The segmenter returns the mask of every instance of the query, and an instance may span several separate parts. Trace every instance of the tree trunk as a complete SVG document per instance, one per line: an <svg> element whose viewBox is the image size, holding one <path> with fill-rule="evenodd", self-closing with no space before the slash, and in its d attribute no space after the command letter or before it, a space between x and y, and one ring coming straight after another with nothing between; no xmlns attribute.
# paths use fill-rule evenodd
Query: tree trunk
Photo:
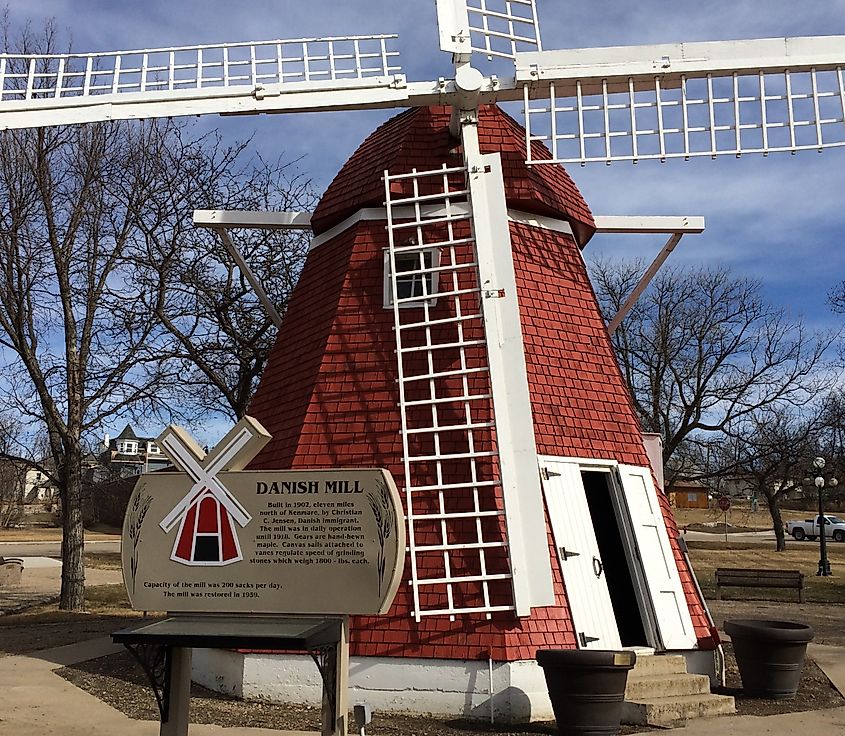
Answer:
<svg viewBox="0 0 845 736"><path fill-rule="evenodd" d="M776 551L782 552L786 550L784 527L782 518L777 498L766 495L767 503L773 524L773 528L776 538Z"/></svg>
<svg viewBox="0 0 845 736"><path fill-rule="evenodd" d="M80 463L66 457L65 490L62 500L63 535L62 548L62 578L59 608L63 610L78 611L84 610L85 597L84 552L84 533Z"/></svg>

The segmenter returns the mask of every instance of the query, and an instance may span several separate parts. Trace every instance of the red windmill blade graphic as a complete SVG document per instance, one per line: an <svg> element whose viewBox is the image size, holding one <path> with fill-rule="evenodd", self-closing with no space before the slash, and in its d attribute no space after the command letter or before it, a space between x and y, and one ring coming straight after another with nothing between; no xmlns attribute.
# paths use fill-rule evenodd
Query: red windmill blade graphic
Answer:
<svg viewBox="0 0 845 736"><path fill-rule="evenodd" d="M185 430L171 424L156 441L176 467L185 472L194 482L189 492L182 498L158 525L168 534L178 523L178 531L171 555L171 559L182 564L191 565L222 566L242 560L242 555L235 524L243 528L251 521L251 517L236 498L223 484L217 476L224 470L239 470L246 466L269 440L270 436L258 422L245 416L207 456Z"/></svg>

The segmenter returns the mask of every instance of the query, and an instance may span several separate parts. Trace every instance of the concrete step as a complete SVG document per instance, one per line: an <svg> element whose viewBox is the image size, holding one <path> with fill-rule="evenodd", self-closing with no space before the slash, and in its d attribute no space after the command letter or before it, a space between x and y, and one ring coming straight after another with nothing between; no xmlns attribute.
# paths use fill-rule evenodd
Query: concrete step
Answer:
<svg viewBox="0 0 845 736"><path fill-rule="evenodd" d="M635 666L629 674L629 678L634 677L661 674L667 674L686 673L686 659L681 655L647 655L645 656L638 656Z"/></svg>
<svg viewBox="0 0 845 736"><path fill-rule="evenodd" d="M704 675L681 673L639 675L635 671L629 674L625 694L626 700L636 700L658 696L663 697L703 694L710 694L710 680L708 676Z"/></svg>
<svg viewBox="0 0 845 736"><path fill-rule="evenodd" d="M734 697L730 696L707 694L666 697L655 697L625 702L623 708L622 723L637 725L669 726L677 722L700 717L708 717L735 713Z"/></svg>

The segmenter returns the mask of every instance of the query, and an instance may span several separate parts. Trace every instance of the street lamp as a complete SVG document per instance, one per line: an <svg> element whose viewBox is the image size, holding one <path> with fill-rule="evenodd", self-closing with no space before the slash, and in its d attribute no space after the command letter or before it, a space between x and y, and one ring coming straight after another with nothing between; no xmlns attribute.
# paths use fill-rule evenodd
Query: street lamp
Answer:
<svg viewBox="0 0 845 736"><path fill-rule="evenodd" d="M820 557L818 565L817 576L831 576L832 574L829 560L827 556L827 548L826 544L823 501L823 490L826 484L832 488L838 486L838 480L834 477L830 475L826 481L823 473L826 463L824 457L816 457L813 462L812 472L814 476L812 483L816 487L818 495L818 516Z"/></svg>

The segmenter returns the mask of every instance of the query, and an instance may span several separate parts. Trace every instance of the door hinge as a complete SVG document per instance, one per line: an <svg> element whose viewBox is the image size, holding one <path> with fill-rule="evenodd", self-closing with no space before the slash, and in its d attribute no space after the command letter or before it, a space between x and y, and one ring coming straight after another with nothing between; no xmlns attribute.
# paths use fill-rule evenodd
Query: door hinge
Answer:
<svg viewBox="0 0 845 736"><path fill-rule="evenodd" d="M582 648L586 648L590 643L594 642L599 641L599 637L592 637L588 636L583 632L579 632L578 635L579 641Z"/></svg>
<svg viewBox="0 0 845 736"><path fill-rule="evenodd" d="M541 467L541 476L543 480L548 480L554 477L560 477L561 473L554 472L545 467Z"/></svg>
<svg viewBox="0 0 845 736"><path fill-rule="evenodd" d="M580 553L566 550L564 547L559 547L559 553L563 561L567 561L571 557L580 556Z"/></svg>

